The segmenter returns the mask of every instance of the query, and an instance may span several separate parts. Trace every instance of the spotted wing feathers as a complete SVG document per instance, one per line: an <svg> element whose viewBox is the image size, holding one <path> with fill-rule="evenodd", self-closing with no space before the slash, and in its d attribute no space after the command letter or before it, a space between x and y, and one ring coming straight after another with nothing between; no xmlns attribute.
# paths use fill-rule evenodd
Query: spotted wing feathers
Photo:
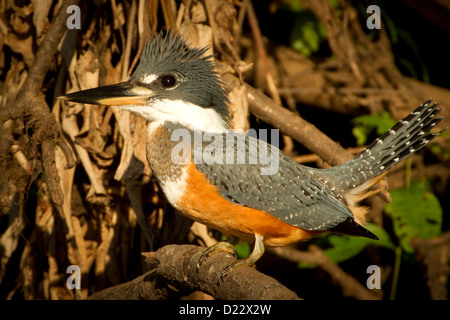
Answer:
<svg viewBox="0 0 450 320"><path fill-rule="evenodd" d="M204 162L197 164L197 168L204 174L210 182L217 186L221 196L234 203L265 211L287 223L311 231L320 231L332 229L341 223L346 222L348 218L353 219L353 215L344 204L338 195L331 191L328 185L309 171L308 167L299 165L275 147L262 141L251 137L238 135L245 138L245 151L247 155L247 160L245 164L238 164L236 157L233 163L224 159L223 163L208 164ZM261 175L261 169L268 165L261 162L253 163L248 162L249 153L255 145L262 147L277 153L278 169L274 174Z"/></svg>

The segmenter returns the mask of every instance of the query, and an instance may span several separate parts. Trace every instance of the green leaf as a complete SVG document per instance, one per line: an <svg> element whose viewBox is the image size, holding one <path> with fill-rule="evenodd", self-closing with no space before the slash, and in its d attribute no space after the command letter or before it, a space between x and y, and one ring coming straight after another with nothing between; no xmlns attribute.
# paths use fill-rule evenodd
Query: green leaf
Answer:
<svg viewBox="0 0 450 320"><path fill-rule="evenodd" d="M249 256L251 252L251 247L249 243L243 241L239 241L239 243L235 246L234 247L235 252L236 250L237 256L240 260ZM225 235L221 234L220 240L223 241L227 241L227 237Z"/></svg>
<svg viewBox="0 0 450 320"><path fill-rule="evenodd" d="M413 183L409 188L403 188L395 189L390 191L392 202L386 205L386 213L392 218L393 222L394 231L399 240L401 245L405 252L409 253L413 253L414 249L410 246L410 241L412 237L429 238L437 236L442 232L442 219L443 212L438 199L430 190L429 183L425 180Z"/></svg>
<svg viewBox="0 0 450 320"><path fill-rule="evenodd" d="M303 1L299 0L288 0L290 1L285 1L280 4L280 7L292 12L300 12L304 10L304 9L301 3Z"/></svg>
<svg viewBox="0 0 450 320"><path fill-rule="evenodd" d="M430 144L429 147L432 153L442 156L444 159L445 160L449 160L450 158L450 154L447 150L436 144Z"/></svg>
<svg viewBox="0 0 450 320"><path fill-rule="evenodd" d="M353 134L357 140L357 144L361 145L365 144L370 133L375 129L378 135L384 134L386 131L396 124L396 121L392 117L389 112L383 111L377 114L372 114L355 117L352 122L356 125L355 126L352 131Z"/></svg>
<svg viewBox="0 0 450 320"><path fill-rule="evenodd" d="M375 245L393 250L395 249L395 247L386 231L382 228L374 224L369 224L364 227L378 236L379 240L375 240L363 237L356 237L345 235L340 235L330 234L328 237L330 248L324 250L324 251L330 259L336 263L340 263L354 257L364 250L368 245ZM299 268L308 268L315 267L314 265L303 263L299 263Z"/></svg>
<svg viewBox="0 0 450 320"><path fill-rule="evenodd" d="M357 141L357 145L359 145L360 146L365 144L367 140L368 136L372 130L372 129L366 126L356 126L352 129L352 133L354 137L355 137Z"/></svg>
<svg viewBox="0 0 450 320"><path fill-rule="evenodd" d="M327 36L327 32L325 26L309 11L305 10L298 13L293 26L291 33L290 38L291 47L295 50L303 54L308 56L315 52L318 52L321 42L326 40Z"/></svg>
<svg viewBox="0 0 450 320"><path fill-rule="evenodd" d="M375 240L363 237L356 237L344 235L329 235L329 242L333 247L324 251L329 257L332 260L336 263L340 263L349 259L357 255L364 249L369 245L376 245L381 247L385 247L393 250L395 247L392 242L389 236L384 229L374 224L370 224L365 226L367 229L375 234L379 237L379 240Z"/></svg>
<svg viewBox="0 0 450 320"><path fill-rule="evenodd" d="M239 259L242 259L248 257L250 254L251 253L250 244L242 241L240 241L234 248L237 254Z"/></svg>

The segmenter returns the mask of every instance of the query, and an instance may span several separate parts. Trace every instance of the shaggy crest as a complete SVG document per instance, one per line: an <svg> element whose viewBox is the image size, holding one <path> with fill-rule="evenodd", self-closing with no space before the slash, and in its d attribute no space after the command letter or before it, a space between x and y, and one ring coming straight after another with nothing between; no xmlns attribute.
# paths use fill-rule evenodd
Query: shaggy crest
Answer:
<svg viewBox="0 0 450 320"><path fill-rule="evenodd" d="M174 73L182 80L187 83L189 82L195 85L184 91L183 98L207 108L213 106L217 107L217 110L228 122L230 117L228 107L229 101L221 79L215 69L215 64L213 60L213 55L204 55L209 48L209 46L201 48L190 48L188 43L182 39L180 34L174 34L170 28L165 35L162 31L157 35L152 36L146 43L141 56L139 65L130 79L134 82L139 82L140 79L150 74L159 74Z"/></svg>

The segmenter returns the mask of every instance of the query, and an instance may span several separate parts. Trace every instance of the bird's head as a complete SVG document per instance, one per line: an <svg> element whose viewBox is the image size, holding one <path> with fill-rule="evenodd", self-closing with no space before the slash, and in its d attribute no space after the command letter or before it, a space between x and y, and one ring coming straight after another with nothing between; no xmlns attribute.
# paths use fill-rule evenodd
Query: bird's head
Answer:
<svg viewBox="0 0 450 320"><path fill-rule="evenodd" d="M105 105L116 105L125 110L129 111L150 121L163 122L168 121L182 124L191 128L204 131L224 131L229 125L230 116L226 92L215 68L212 56L204 56L208 48L189 48L186 42L182 40L180 35L169 30L165 36L161 33L153 37L147 42L140 58L140 62L130 80L125 82L72 93L59 97L64 100L90 104Z"/></svg>

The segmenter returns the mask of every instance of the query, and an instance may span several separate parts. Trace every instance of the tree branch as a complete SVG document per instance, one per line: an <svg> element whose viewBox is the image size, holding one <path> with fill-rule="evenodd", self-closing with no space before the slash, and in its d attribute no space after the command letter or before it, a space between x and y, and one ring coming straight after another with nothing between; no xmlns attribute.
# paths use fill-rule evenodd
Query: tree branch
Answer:
<svg viewBox="0 0 450 320"><path fill-rule="evenodd" d="M311 245L308 251L302 251L296 250L290 247L270 248L270 250L279 256L294 263L304 262L316 265L328 273L334 283L342 288L343 296L364 300L380 300L382 297L375 294L366 288L357 280L346 272L335 263L319 248L317 246Z"/></svg>
<svg viewBox="0 0 450 320"><path fill-rule="evenodd" d="M224 253L219 253L207 259L197 272L196 265L205 248L191 245L168 245L155 252L144 254L151 269L149 272L131 281L93 294L87 299L159 299L178 298L194 291L202 291L218 299L231 300L269 300L273 299L282 300L288 300L299 299L297 295L274 279L261 273L250 267L240 267L235 270L223 281L219 281L219 275L224 268L236 260L231 256Z"/></svg>
<svg viewBox="0 0 450 320"><path fill-rule="evenodd" d="M41 88L51 62L58 49L58 45L66 31L67 7L74 4L78 4L79 0L65 0L53 21L51 26L37 52L27 77L19 92L15 101L11 104L0 110L0 121L3 123L9 120L15 120L22 119L25 125L28 138L25 146L21 146L28 160L39 159L34 166L39 168L41 163L44 170L51 197L59 212L61 212L63 197L59 181L59 177L54 167L55 151L55 145L61 146L66 143L63 137L60 126L51 112L46 102L42 93ZM18 173L8 171L7 175L11 175L11 178L6 180L14 182L17 190L23 193L29 181L13 179L12 177ZM61 147L66 157L68 167L72 167L76 164L69 147ZM9 198L9 195L2 195Z"/></svg>

